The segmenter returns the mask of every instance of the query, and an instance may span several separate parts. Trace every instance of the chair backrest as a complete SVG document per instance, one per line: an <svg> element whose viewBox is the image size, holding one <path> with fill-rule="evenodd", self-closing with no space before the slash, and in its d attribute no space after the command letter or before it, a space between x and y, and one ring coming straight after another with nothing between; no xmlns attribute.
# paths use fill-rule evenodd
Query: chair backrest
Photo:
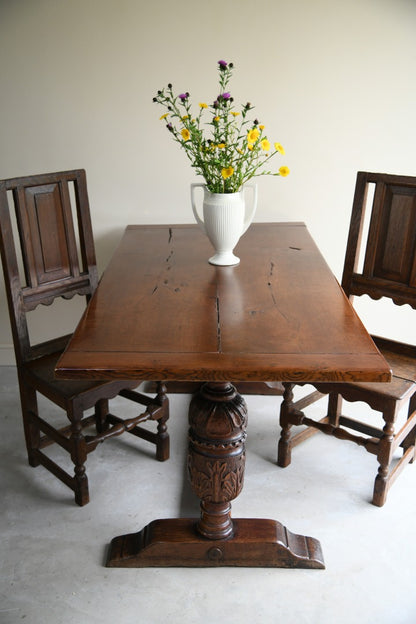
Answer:
<svg viewBox="0 0 416 624"><path fill-rule="evenodd" d="M386 296L399 305L408 304L416 310L416 177L362 172L358 172L344 266L342 286L348 297L367 294L375 300ZM366 219L366 208L371 211Z"/></svg>
<svg viewBox="0 0 416 624"><path fill-rule="evenodd" d="M58 297L71 298L76 294L85 295L88 301L96 287L98 279L85 173L84 169L0 180L0 247L17 365L61 347L58 340L31 346L26 316L27 312L35 309L40 304L49 305Z"/></svg>

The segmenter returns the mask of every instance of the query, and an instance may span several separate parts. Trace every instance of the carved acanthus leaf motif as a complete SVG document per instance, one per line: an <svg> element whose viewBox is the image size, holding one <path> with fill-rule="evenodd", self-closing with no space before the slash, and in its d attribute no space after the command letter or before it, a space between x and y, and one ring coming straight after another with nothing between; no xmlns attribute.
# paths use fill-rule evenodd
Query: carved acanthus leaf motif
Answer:
<svg viewBox="0 0 416 624"><path fill-rule="evenodd" d="M243 453L231 468L229 462L215 461L206 465L206 472L199 471L190 460L189 471L193 487L199 498L211 502L227 502L237 497L241 490L243 485L245 456Z"/></svg>

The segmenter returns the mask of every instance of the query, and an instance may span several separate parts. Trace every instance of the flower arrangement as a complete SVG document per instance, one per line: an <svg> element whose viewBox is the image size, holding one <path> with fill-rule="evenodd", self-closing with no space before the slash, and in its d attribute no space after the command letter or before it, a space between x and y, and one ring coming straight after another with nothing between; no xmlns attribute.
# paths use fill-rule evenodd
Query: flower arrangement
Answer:
<svg viewBox="0 0 416 624"><path fill-rule="evenodd" d="M290 173L288 167L282 165L276 173L264 169L264 165L278 153L283 155L285 151L280 143L274 143L273 149L264 131L264 126L256 119L250 122L246 115L254 108L250 103L245 104L240 111L235 110L228 87L234 65L221 59L218 63L219 77L219 94L211 105L204 102L199 103L199 112L194 116L191 111L190 94L187 92L174 96L172 84L168 84L167 89L159 90L153 102L160 104L168 111L159 118L165 121L168 130L184 150L197 174L203 176L208 190L214 193L231 193L239 191L244 184L253 177L264 175L286 176ZM210 127L210 138L205 137L203 125ZM206 122L205 115L209 116Z"/></svg>

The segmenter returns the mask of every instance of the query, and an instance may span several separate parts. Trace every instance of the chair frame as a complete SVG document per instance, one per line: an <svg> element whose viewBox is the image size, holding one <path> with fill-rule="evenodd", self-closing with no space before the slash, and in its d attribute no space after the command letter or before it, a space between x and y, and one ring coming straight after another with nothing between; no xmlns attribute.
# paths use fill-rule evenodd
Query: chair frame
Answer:
<svg viewBox="0 0 416 624"><path fill-rule="evenodd" d="M318 431L358 444L377 457L379 468L375 480L372 503L377 506L384 505L390 487L407 464L413 462L415 457L416 417L416 346L402 343L382 337L373 336L373 340L392 368L393 375L392 384L359 384L349 383L313 384L315 391L297 401L293 400L295 383L284 383L285 391L280 413L281 434L278 447L278 466L285 467L291 463L291 449ZM416 310L416 177L364 172L358 171L342 280L342 287L349 299L366 294L375 300L388 296L397 305L408 304ZM377 428L342 415L342 398L349 402L363 401L374 410L380 412L384 421L384 428ZM369 185L375 185L375 189L362 272L359 266ZM328 394L328 408L326 416L318 421L308 418L303 410ZM399 430L395 431L398 414L408 402L407 418ZM306 425L305 429L291 437L292 425ZM392 460L397 447L403 448L403 455L396 461ZM362 435L352 434L351 430L356 431Z"/></svg>
<svg viewBox="0 0 416 624"><path fill-rule="evenodd" d="M92 381L66 381L54 379L54 368L70 337L66 335L33 345L29 333L27 315L41 304L49 306L57 298L69 299L79 294L89 301L98 283L98 278L85 171L78 169L47 174L14 178L0 181L0 247L16 361L24 429L29 464L33 466L42 465L74 491L76 503L81 506L89 502L88 480L85 469L86 456L106 439L128 432L156 445L156 459L163 461L169 458L169 438L166 425L169 415L169 404L164 384L157 383L155 397L135 391L140 381L120 380L108 382ZM37 396L39 392L66 412L70 424L58 429L39 415ZM121 396L145 407L140 414L132 418L124 419L109 412L109 400L117 396ZM74 467L74 475L70 474L48 456L43 449L55 442L70 454ZM156 421L157 433L138 425L148 420ZM95 424L96 434L83 433L90 426ZM94 415L84 415L89 409L94 409ZM73 185L73 199L71 202L70 185ZM78 229L74 224L75 212ZM15 223L11 220L14 211Z"/></svg>

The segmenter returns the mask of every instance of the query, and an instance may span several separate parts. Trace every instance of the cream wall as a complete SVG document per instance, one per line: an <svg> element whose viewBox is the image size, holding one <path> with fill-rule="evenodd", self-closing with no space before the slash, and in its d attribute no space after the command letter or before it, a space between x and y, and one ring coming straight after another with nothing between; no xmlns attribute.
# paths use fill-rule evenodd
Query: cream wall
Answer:
<svg viewBox="0 0 416 624"><path fill-rule="evenodd" d="M86 168L100 271L104 268L127 223L193 222L189 198L189 183L196 180L183 152L173 143L159 118L161 112L151 100L156 91L171 81L178 92L189 91L196 102L217 96L217 60L224 59L235 63L232 91L236 102L251 101L256 107L255 113L266 126L269 138L285 145L287 155L278 162L291 167L289 178L260 178L257 220L305 220L335 274L340 277L356 171L360 169L416 175L414 148L416 141L416 2L409 0L242 0L238 2L187 0L145 2L138 0L0 0L0 77L1 81L0 178L80 167ZM13 362L9 325L3 287L0 282L0 364ZM70 325L77 318L79 311L69 314Z"/></svg>

